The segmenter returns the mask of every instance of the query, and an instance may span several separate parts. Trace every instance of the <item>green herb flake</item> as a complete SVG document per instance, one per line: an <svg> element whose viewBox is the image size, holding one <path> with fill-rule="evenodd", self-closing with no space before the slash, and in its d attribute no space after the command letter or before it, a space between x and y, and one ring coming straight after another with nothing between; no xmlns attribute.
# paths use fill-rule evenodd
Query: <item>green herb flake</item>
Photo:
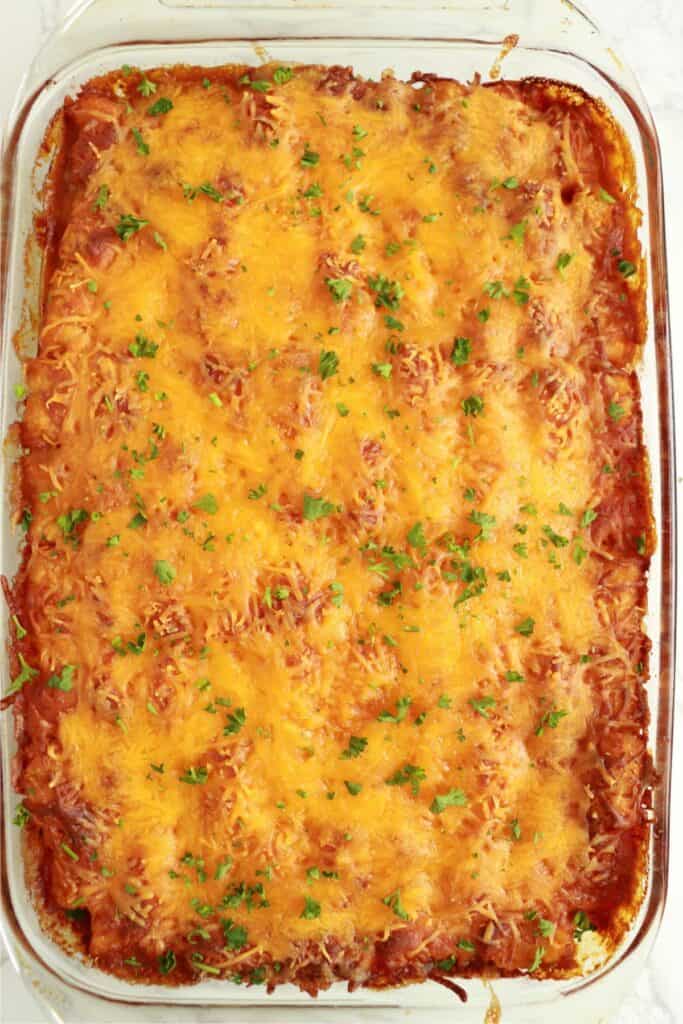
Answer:
<svg viewBox="0 0 683 1024"><path fill-rule="evenodd" d="M565 252L561 252L558 257L556 263L556 269L561 273L567 268L572 261L574 257L574 253Z"/></svg>
<svg viewBox="0 0 683 1024"><path fill-rule="evenodd" d="M139 153L146 156L149 155L150 151L149 145L145 142L140 130L136 128L132 128L131 131L136 144L136 148Z"/></svg>
<svg viewBox="0 0 683 1024"><path fill-rule="evenodd" d="M316 498L308 494L304 494L303 505L303 518L307 521L314 521L332 514L337 510L336 506L323 498Z"/></svg>
<svg viewBox="0 0 683 1024"><path fill-rule="evenodd" d="M406 717L409 709L412 703L412 699L407 696L399 698L396 702L396 713L394 714L387 710L384 710L379 713L377 720L381 722L389 722L397 724L403 721Z"/></svg>
<svg viewBox="0 0 683 1024"><path fill-rule="evenodd" d="M306 894L304 908L299 917L306 920L310 920L319 918L321 913L321 904L310 897Z"/></svg>
<svg viewBox="0 0 683 1024"><path fill-rule="evenodd" d="M436 815L443 813L448 807L463 807L467 806L467 799L464 791L458 788L454 788L443 794L436 794L430 806L430 812Z"/></svg>
<svg viewBox="0 0 683 1024"><path fill-rule="evenodd" d="M624 259L620 259L617 265L620 274L626 279L634 276L637 272L637 266L632 262Z"/></svg>
<svg viewBox="0 0 683 1024"><path fill-rule="evenodd" d="M192 785L202 785L206 783L208 779L208 768L201 766L197 767L191 766L179 777L179 780L184 783Z"/></svg>
<svg viewBox="0 0 683 1024"><path fill-rule="evenodd" d="M73 687L73 677L77 667L72 665L67 665L62 669L61 673L57 673L50 676L47 681L47 686L52 689L56 689L62 692L70 692Z"/></svg>
<svg viewBox="0 0 683 1024"><path fill-rule="evenodd" d="M554 708L550 711L544 713L535 731L536 736L542 736L546 728L556 729L562 718L568 716L569 712L565 710L559 710Z"/></svg>
<svg viewBox="0 0 683 1024"><path fill-rule="evenodd" d="M167 585L173 582L176 576L176 570L167 560L156 560L154 563L154 573L161 584Z"/></svg>
<svg viewBox="0 0 683 1024"><path fill-rule="evenodd" d="M164 97L160 97L148 108L147 113L152 116L159 116L167 113L173 108L173 104L171 100Z"/></svg>
<svg viewBox="0 0 683 1024"><path fill-rule="evenodd" d="M326 277L325 282L336 304L337 303L343 303L351 297L353 288L353 284L351 280L344 278L338 278Z"/></svg>
<svg viewBox="0 0 683 1024"><path fill-rule="evenodd" d="M322 380L325 380L337 374L339 365L339 358L336 352L323 350L320 354L319 361L319 373Z"/></svg>
<svg viewBox="0 0 683 1024"><path fill-rule="evenodd" d="M397 917L404 921L408 921L411 919L403 906L401 900L400 889L396 889L395 891L382 898L382 903L391 909Z"/></svg>
<svg viewBox="0 0 683 1024"><path fill-rule="evenodd" d="M526 220L520 222L513 225L510 230L509 234L504 237L508 240L511 240L521 247L523 244L528 223Z"/></svg>
<svg viewBox="0 0 683 1024"><path fill-rule="evenodd" d="M308 168L316 166L319 162L320 157L318 153L311 150L307 143L305 146L304 153L300 161L302 167Z"/></svg>
<svg viewBox="0 0 683 1024"><path fill-rule="evenodd" d="M479 396L475 395L471 395L462 400L461 406L465 415L475 418L479 416L483 413L485 404L483 399Z"/></svg>
<svg viewBox="0 0 683 1024"><path fill-rule="evenodd" d="M169 975L175 968L177 963L175 953L171 950L166 950L158 959L159 972L163 975Z"/></svg>
<svg viewBox="0 0 683 1024"><path fill-rule="evenodd" d="M450 356L451 361L454 365L459 366L465 365L468 361L471 353L471 342L469 338L463 337L456 337L453 346Z"/></svg>
<svg viewBox="0 0 683 1024"><path fill-rule="evenodd" d="M347 747L342 752L340 756L343 759L354 759L359 757L365 750L368 744L368 740L363 737L351 736Z"/></svg>
<svg viewBox="0 0 683 1024"><path fill-rule="evenodd" d="M106 208L110 195L110 188L106 185L100 185L97 194L93 204L94 209L98 210L102 210Z"/></svg>
<svg viewBox="0 0 683 1024"><path fill-rule="evenodd" d="M580 910L575 913L573 921L574 925L573 937L576 942L580 942L585 933L597 930L595 926L590 920L587 914L584 911Z"/></svg>
<svg viewBox="0 0 683 1024"><path fill-rule="evenodd" d="M149 224L148 220L138 218L131 214L121 214L119 221L115 228L116 233L123 242L127 242L131 237Z"/></svg>
<svg viewBox="0 0 683 1024"><path fill-rule="evenodd" d="M234 735L240 732L246 722L247 716L244 707L237 707L235 711L228 714L227 719L227 723L223 731L223 735Z"/></svg>
<svg viewBox="0 0 683 1024"><path fill-rule="evenodd" d="M413 795L418 795L420 790L420 783L426 780L426 773L423 768L410 764L405 764L386 780L386 785L395 786L410 785Z"/></svg>

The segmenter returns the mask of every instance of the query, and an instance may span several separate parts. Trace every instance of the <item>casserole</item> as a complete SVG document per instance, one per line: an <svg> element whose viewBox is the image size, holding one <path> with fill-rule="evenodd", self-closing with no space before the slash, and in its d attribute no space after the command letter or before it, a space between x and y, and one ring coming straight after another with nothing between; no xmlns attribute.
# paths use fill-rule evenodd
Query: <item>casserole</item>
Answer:
<svg viewBox="0 0 683 1024"><path fill-rule="evenodd" d="M652 578L651 587L655 587L657 584L657 563L655 562ZM416 65L415 54L414 52L405 58L411 61L411 68L407 68L404 70L412 70L412 66ZM657 488L657 484L658 482L655 475L655 482L654 494L655 508L659 499L659 496ZM415 999L419 1001L422 997L421 995L414 995L412 991L410 991L404 994L410 999ZM663 536L663 542L666 546L667 538L667 532L665 526L660 526ZM645 415L645 428L647 434L648 426L648 409L647 404L644 411ZM656 462L656 457L655 459L656 452L653 450L652 443L650 443L650 447L651 457L654 465ZM526 1016L521 1019L532 1019L529 1015L532 1011L527 1009L524 1011L527 1016ZM653 870L653 877L655 882L657 877L656 868L653 861L654 872ZM580 987L575 985L572 989L573 992L580 992ZM205 53L202 53L202 59L201 63L207 63ZM121 58L120 54L116 54L117 59L116 64L121 63ZM502 992L507 985L507 983L501 983L501 990ZM657 631L650 629L651 635L657 636ZM668 498L666 490L666 486L664 486L663 489L664 496ZM333 43L329 43L325 45L331 46L331 53L334 49ZM646 899L645 906L645 913L647 913L648 899ZM655 651L655 658L659 653L661 658L662 652ZM657 282L653 281L653 289L656 289L656 283ZM669 584L671 579L667 578L666 582L668 587ZM563 75L559 75L556 77L565 78L568 76ZM187 998L193 998L193 994L189 993ZM213 994L208 997L211 998L216 998ZM636 158L638 161L638 153L636 150ZM646 362L645 366L647 367L647 353L646 356ZM647 380L645 383L645 387L647 390ZM506 1008L509 1002L506 999ZM287 59L292 59L288 54ZM289 43L290 47L292 47L293 43ZM544 986L538 986L538 989L540 989ZM664 655L668 655L668 650ZM666 666L666 657L665 659L665 668ZM433 60L434 58L434 54L432 54ZM169 63L171 58L169 56ZM114 56L112 53L112 59ZM593 91L597 91L595 88ZM12 419L11 415L9 418ZM362 47L359 48L362 50ZM649 211L651 215L651 211ZM528 54L527 59L528 61ZM666 484L666 478L665 481ZM666 707L666 701L665 704Z"/></svg>

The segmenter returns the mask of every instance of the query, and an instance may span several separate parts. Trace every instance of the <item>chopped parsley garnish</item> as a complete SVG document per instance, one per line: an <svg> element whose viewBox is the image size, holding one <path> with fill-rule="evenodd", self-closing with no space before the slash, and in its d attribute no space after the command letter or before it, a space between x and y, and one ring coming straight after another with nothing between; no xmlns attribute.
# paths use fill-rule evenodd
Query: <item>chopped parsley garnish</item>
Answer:
<svg viewBox="0 0 683 1024"><path fill-rule="evenodd" d="M349 415L350 411L349 407L341 402L336 403L336 408L340 416L344 418Z"/></svg>
<svg viewBox="0 0 683 1024"><path fill-rule="evenodd" d="M218 510L218 504L214 495L209 492L198 499L193 506L193 508L198 509L210 515L216 514Z"/></svg>
<svg viewBox="0 0 683 1024"><path fill-rule="evenodd" d="M327 351L323 350L320 354L319 361L319 374L323 381L333 376L338 373L339 359L337 353L331 350Z"/></svg>
<svg viewBox="0 0 683 1024"><path fill-rule="evenodd" d="M396 889L395 891L382 898L382 903L391 909L395 915L404 921L411 920L401 902L400 889Z"/></svg>
<svg viewBox="0 0 683 1024"><path fill-rule="evenodd" d="M192 766L179 777L180 781L192 785L205 784L208 779L208 769L202 766L196 767Z"/></svg>
<svg viewBox="0 0 683 1024"><path fill-rule="evenodd" d="M426 779L426 773L423 768L410 764L405 764L386 780L386 784L392 786L398 786L410 784L413 794L418 795L420 788L420 783Z"/></svg>
<svg viewBox="0 0 683 1024"><path fill-rule="evenodd" d="M580 910L576 912L573 920L574 926L573 937L576 942L580 942L582 937L586 932L595 931L596 929L595 925L591 922L587 914L584 911Z"/></svg>
<svg viewBox="0 0 683 1024"><path fill-rule="evenodd" d="M385 379L390 379L392 375L392 363L372 363L371 365L373 373Z"/></svg>
<svg viewBox="0 0 683 1024"><path fill-rule="evenodd" d="M228 714L227 719L227 723L223 731L223 735L233 735L238 733L242 728L245 725L247 716L244 707L237 707L235 711Z"/></svg>
<svg viewBox="0 0 683 1024"><path fill-rule="evenodd" d="M601 187L599 191L599 196L602 201L608 204L612 204L616 203L616 199L608 193L605 189Z"/></svg>
<svg viewBox="0 0 683 1024"><path fill-rule="evenodd" d="M514 285L512 297L516 304L521 306L526 305L529 301L530 282L525 277L521 276L517 280Z"/></svg>
<svg viewBox="0 0 683 1024"><path fill-rule="evenodd" d="M635 275L637 272L637 266L632 262L621 258L618 263L618 269L620 273L625 279Z"/></svg>
<svg viewBox="0 0 683 1024"><path fill-rule="evenodd" d="M76 666L70 665L65 665L60 673L57 673L50 676L47 681L48 688L56 689L62 692L70 692L73 687L73 677L76 670Z"/></svg>
<svg viewBox="0 0 683 1024"><path fill-rule="evenodd" d="M580 524L582 528L585 528L597 519L597 513L592 508L587 508L584 512L581 518Z"/></svg>
<svg viewBox="0 0 683 1024"><path fill-rule="evenodd" d="M235 924L231 919L221 919L221 924L223 932L226 948L232 950L237 951L245 947L248 943L248 936L247 929L240 925Z"/></svg>
<svg viewBox="0 0 683 1024"><path fill-rule="evenodd" d="M321 913L321 904L310 897L311 896L306 895L304 908L299 917L308 920L319 918Z"/></svg>
<svg viewBox="0 0 683 1024"><path fill-rule="evenodd" d="M17 692L28 682L39 674L38 670L31 667L25 660L22 654L18 652L17 656L19 663L20 670L16 677L11 682L9 690L9 694Z"/></svg>
<svg viewBox="0 0 683 1024"><path fill-rule="evenodd" d="M127 242L131 237L149 224L148 220L138 218L131 214L122 214L115 228L116 233L123 242Z"/></svg>
<svg viewBox="0 0 683 1024"><path fill-rule="evenodd" d="M273 79L276 84L281 85L285 84L291 80L293 76L293 70L289 67L279 66L281 67L276 68L273 74Z"/></svg>
<svg viewBox="0 0 683 1024"><path fill-rule="evenodd" d="M336 303L342 303L349 299L352 293L353 285L351 280L344 278L338 278L326 277L325 282L333 298Z"/></svg>
<svg viewBox="0 0 683 1024"><path fill-rule="evenodd" d="M271 83L265 80L253 80L246 74L239 79L239 83L247 86L254 91L263 93L268 92L272 88Z"/></svg>
<svg viewBox="0 0 683 1024"><path fill-rule="evenodd" d="M556 267L559 272L561 272L569 266L574 257L574 253L565 252L561 252L558 257L556 264Z"/></svg>
<svg viewBox="0 0 683 1024"><path fill-rule="evenodd" d="M422 523L418 521L411 528L407 534L407 541L409 545L417 550L422 556L426 550L427 544L426 537L425 537Z"/></svg>
<svg viewBox="0 0 683 1024"><path fill-rule="evenodd" d="M516 671L512 670L507 670L505 673L505 677L506 681L511 682L524 682L525 678L522 674Z"/></svg>
<svg viewBox="0 0 683 1024"><path fill-rule="evenodd" d="M347 747L340 755L342 759L354 759L359 757L365 750L368 744L368 739L361 737L351 736Z"/></svg>
<svg viewBox="0 0 683 1024"><path fill-rule="evenodd" d="M490 696L484 696L480 698L472 698L468 701L472 707L478 714L487 719L490 717L488 709L496 706L496 700Z"/></svg>
<svg viewBox="0 0 683 1024"><path fill-rule="evenodd" d="M304 153L300 160L301 166L308 168L316 166L319 162L320 157L318 153L311 150L307 143L305 146Z"/></svg>
<svg viewBox="0 0 683 1024"><path fill-rule="evenodd" d="M384 307L393 311L398 310L400 302L404 295L404 291L400 283L390 280L382 274L377 276L368 278L368 284L372 290L376 293L375 305L377 308Z"/></svg>
<svg viewBox="0 0 683 1024"><path fill-rule="evenodd" d="M267 484L261 483L255 488L253 488L248 491L248 500L254 501L258 500L266 494L267 490Z"/></svg>
<svg viewBox="0 0 683 1024"><path fill-rule="evenodd" d="M464 412L466 416L470 416L475 418L482 414L484 410L484 399L476 395L471 395L464 399L461 404Z"/></svg>
<svg viewBox="0 0 683 1024"><path fill-rule="evenodd" d="M159 970L162 975L166 975L172 972L176 966L176 959L175 954L172 950L168 950L158 958L158 962Z"/></svg>
<svg viewBox="0 0 683 1024"><path fill-rule="evenodd" d="M399 698L396 702L396 715L387 710L382 710L378 716L378 721L383 722L400 723L407 717L408 710L412 703L412 699L407 696Z"/></svg>
<svg viewBox="0 0 683 1024"><path fill-rule="evenodd" d="M16 806L14 818L12 823L20 829L24 827L26 823L30 820L31 814L23 804L24 803L20 803Z"/></svg>
<svg viewBox="0 0 683 1024"><path fill-rule="evenodd" d="M110 188L106 185L101 185L98 189L97 195L93 204L94 209L102 210L106 208L110 195Z"/></svg>
<svg viewBox="0 0 683 1024"><path fill-rule="evenodd" d="M557 533L548 525L544 525L542 529L545 535L555 548L559 548L566 547L569 543L569 539Z"/></svg>
<svg viewBox="0 0 683 1024"><path fill-rule="evenodd" d="M521 635L529 638L533 633L535 625L535 620L531 617L527 617L515 626L515 631Z"/></svg>
<svg viewBox="0 0 683 1024"><path fill-rule="evenodd" d="M353 239L350 245L351 251L355 254L360 254L364 250L366 246L366 242L365 237L361 234L357 234Z"/></svg>
<svg viewBox="0 0 683 1024"><path fill-rule="evenodd" d="M496 518L493 516L475 509L468 515L468 520L474 524L480 526L480 531L475 538L476 541L486 541L490 539L493 528L496 526Z"/></svg>
<svg viewBox="0 0 683 1024"><path fill-rule="evenodd" d="M430 806L430 812L436 815L443 813L448 807L465 807L467 804L467 799L464 791L458 788L454 788L443 794L436 794Z"/></svg>
<svg viewBox="0 0 683 1024"><path fill-rule="evenodd" d="M134 341L130 343L128 350L131 355L137 358L155 358L159 345L152 341L142 334L137 334Z"/></svg>
<svg viewBox="0 0 683 1024"><path fill-rule="evenodd" d="M515 224L511 228L509 233L506 237L506 239L512 240L521 247L523 244L528 222L525 220Z"/></svg>
<svg viewBox="0 0 683 1024"><path fill-rule="evenodd" d="M74 534L76 526L88 520L89 516L87 511L83 509L73 509L58 516L56 521L63 534L64 539L76 546L78 542L77 538Z"/></svg>
<svg viewBox="0 0 683 1024"><path fill-rule="evenodd" d="M614 401L610 401L608 408L608 414L614 422L619 422L625 414L625 410L621 405Z"/></svg>
<svg viewBox="0 0 683 1024"><path fill-rule="evenodd" d="M314 521L332 514L337 511L337 507L332 503L322 498L316 498L304 493L303 506L303 518L308 521Z"/></svg>
<svg viewBox="0 0 683 1024"><path fill-rule="evenodd" d="M350 795L355 796L359 794L362 790L362 784L349 781L345 781L344 784L346 788Z"/></svg>
<svg viewBox="0 0 683 1024"><path fill-rule="evenodd" d="M454 365L460 366L464 365L468 362L471 352L471 342L469 338L465 337L456 337L453 346L450 357L451 361Z"/></svg>
<svg viewBox="0 0 683 1024"><path fill-rule="evenodd" d="M537 946L535 952L533 960L529 968L529 973L534 973L540 966L542 962L545 955L545 948L542 946Z"/></svg>
<svg viewBox="0 0 683 1024"><path fill-rule="evenodd" d="M152 116L159 116L167 113L173 108L173 104L171 100L164 97L160 97L148 108L147 113Z"/></svg>
<svg viewBox="0 0 683 1024"><path fill-rule="evenodd" d="M504 297L508 297L509 294L505 288L502 281L496 280L498 281L490 281L485 283L483 287L484 292L491 298L496 300L501 299Z"/></svg>
<svg viewBox="0 0 683 1024"><path fill-rule="evenodd" d="M220 203L224 202L224 196L209 182L204 182L198 187L197 191L207 196L215 202Z"/></svg>
<svg viewBox="0 0 683 1024"><path fill-rule="evenodd" d="M136 150L143 155L149 155L150 151L149 145L144 140L141 131L132 127L131 132L136 143Z"/></svg>
<svg viewBox="0 0 683 1024"><path fill-rule="evenodd" d="M143 73L143 77L137 87L137 90L143 97L148 98L155 93L157 89L157 84L148 79Z"/></svg>
<svg viewBox="0 0 683 1024"><path fill-rule="evenodd" d="M154 563L154 573L159 581L165 585L172 583L176 576L176 571L172 565L167 561L163 560L156 560Z"/></svg>
<svg viewBox="0 0 683 1024"><path fill-rule="evenodd" d="M546 728L556 729L561 719L567 716L569 712L565 710L560 710L553 708L552 710L545 713L542 717L535 731L536 736L541 736Z"/></svg>

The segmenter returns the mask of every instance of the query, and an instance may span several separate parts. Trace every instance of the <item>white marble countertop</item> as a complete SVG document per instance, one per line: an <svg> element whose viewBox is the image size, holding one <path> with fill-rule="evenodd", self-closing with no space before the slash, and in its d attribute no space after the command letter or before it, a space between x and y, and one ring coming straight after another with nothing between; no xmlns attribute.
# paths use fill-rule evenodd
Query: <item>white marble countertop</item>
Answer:
<svg viewBox="0 0 683 1024"><path fill-rule="evenodd" d="M683 396L683 352L675 341L683 331L683 289L678 285L683 273L683 190L680 179L683 158L683 0L586 0L585 4L616 42L615 49L629 62L638 75L656 121L663 153L665 184L675 386L677 396ZM678 869L683 860L683 745L679 719L683 710L683 688L679 677L677 702L678 734L674 752L674 797L671 857L673 867L666 914L647 969L633 980L633 991L612 1024L681 1024L683 1020L683 968L680 963L681 940L677 933L683 908L683 874ZM0 75L0 112L3 122L22 72L41 38L73 5L73 0L4 0L11 8L11 43L5 39ZM0 949L0 1021L4 1024L42 1024L43 1017L15 974L4 953ZM683 577L683 555L678 572Z"/></svg>

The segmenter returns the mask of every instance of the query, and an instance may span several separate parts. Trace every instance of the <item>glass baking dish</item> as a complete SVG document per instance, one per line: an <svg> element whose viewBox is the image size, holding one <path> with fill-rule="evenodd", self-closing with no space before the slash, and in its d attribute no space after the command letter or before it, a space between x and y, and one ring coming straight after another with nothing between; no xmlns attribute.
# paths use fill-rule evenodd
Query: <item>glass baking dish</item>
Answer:
<svg viewBox="0 0 683 1024"><path fill-rule="evenodd" d="M111 977L66 954L42 932L24 886L19 830L11 826L18 797L11 789L12 715L0 716L2 799L0 806L0 925L12 961L50 1020L67 1022L218 1021L344 1021L374 1022L461 1020L529 1024L548 1021L597 1024L614 1012L652 946L666 896L674 662L675 541L673 424L661 170L656 132L638 84L586 13L569 0L401 0L304 2L288 0L83 0L45 42L27 71L15 103L4 142L1 294L3 317L0 413L3 437L17 416L13 385L21 379L21 365L11 339L22 353L33 349L41 292L41 252L31 229L50 155L40 150L49 119L85 80L123 65L257 63L268 60L352 65L360 75L375 77L390 66L400 78L420 69L467 81L475 74L514 79L537 76L570 82L604 101L624 129L634 152L642 217L641 239L649 272L647 341L641 372L645 438L651 463L653 508L660 542L652 562L646 626L653 645L648 693L651 717L651 753L659 781L653 792L649 875L642 907L626 939L609 961L587 977L567 981L463 980L469 1001L464 1006L437 984L378 992L347 992L341 984L314 999L286 986L269 997L263 990L210 981L179 989L136 986ZM2 572L10 578L17 567L17 542L4 515L2 531ZM6 495L9 487L9 451L0 470ZM9 680L7 657L2 655L2 691ZM6 636L8 610L2 603L0 626Z"/></svg>

